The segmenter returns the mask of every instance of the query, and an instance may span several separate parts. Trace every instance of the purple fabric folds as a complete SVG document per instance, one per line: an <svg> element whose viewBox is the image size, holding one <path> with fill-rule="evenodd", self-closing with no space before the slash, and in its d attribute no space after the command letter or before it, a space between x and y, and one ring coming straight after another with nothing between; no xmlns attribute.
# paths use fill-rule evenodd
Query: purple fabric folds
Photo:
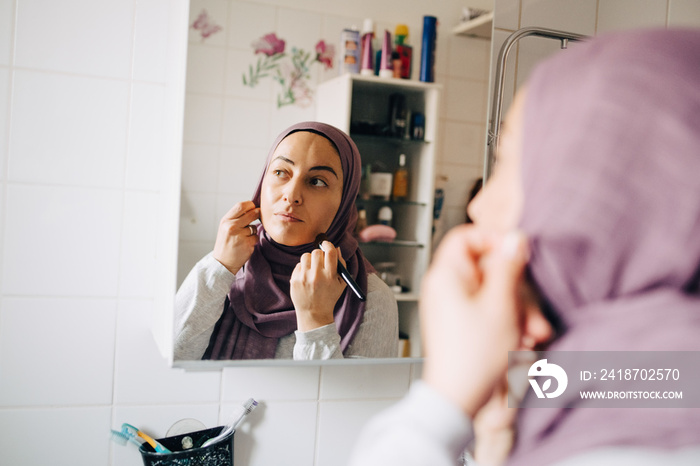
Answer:
<svg viewBox="0 0 700 466"><path fill-rule="evenodd" d="M613 351L700 351L700 296L697 289L700 276L700 30L645 30L612 33L575 45L538 65L529 80L524 113L523 169L524 209L521 227L531 240L530 272L542 294L565 325L565 331L549 346L552 351L608 350ZM566 400L571 409L524 409L519 413L516 444L509 465L544 465L592 448L623 445L668 448L700 444L700 409L577 409L577 392Z"/></svg>
<svg viewBox="0 0 700 466"><path fill-rule="evenodd" d="M296 315L290 296L290 276L302 254L314 249L313 243L292 247L278 244L268 235L263 226L258 225L259 241L251 257L240 271L228 295L224 311L216 326L204 359L273 359L279 338L296 331ZM341 203L335 217L326 233L328 238L335 246L340 248L348 270L362 289L367 292L367 275L375 270L364 258L352 233L357 219L355 201L359 191L361 176L361 161L359 151L350 137L340 130L330 125L310 121L293 125L280 134L273 144L252 200L259 207L262 181L274 150L285 137L296 131L310 131L318 133L331 140L339 152L344 179ZM365 305L347 288L335 306L334 317L341 339L341 350L345 350L357 332L363 318Z"/></svg>

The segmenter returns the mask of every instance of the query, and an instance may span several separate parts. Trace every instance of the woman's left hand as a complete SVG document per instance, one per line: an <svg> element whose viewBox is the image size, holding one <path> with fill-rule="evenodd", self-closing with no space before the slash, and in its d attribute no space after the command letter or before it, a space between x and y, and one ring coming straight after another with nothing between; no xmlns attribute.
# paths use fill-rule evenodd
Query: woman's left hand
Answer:
<svg viewBox="0 0 700 466"><path fill-rule="evenodd" d="M323 250L319 249L303 254L300 261L295 268L290 278L290 294L296 310L298 331L307 331L327 325L334 321L333 311L336 303L342 294L346 284L337 272L337 261L342 258L339 251L328 240L322 243Z"/></svg>

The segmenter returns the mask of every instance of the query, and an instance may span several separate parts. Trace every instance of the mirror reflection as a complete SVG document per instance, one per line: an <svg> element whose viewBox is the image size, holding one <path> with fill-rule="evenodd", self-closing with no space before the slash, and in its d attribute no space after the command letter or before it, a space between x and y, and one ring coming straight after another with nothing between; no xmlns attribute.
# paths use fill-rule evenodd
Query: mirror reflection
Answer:
<svg viewBox="0 0 700 466"><path fill-rule="evenodd" d="M222 217L213 251L196 264L179 289L176 298L175 359L271 359L318 360L360 357L395 357L398 351L398 309L393 293L365 258L354 235L357 213L355 201L359 193L362 166L359 151L349 136L331 125L315 122L295 124L282 132L274 143L252 200L237 203ZM348 272L347 284L339 274L339 267Z"/></svg>
<svg viewBox="0 0 700 466"><path fill-rule="evenodd" d="M463 6L455 0L438 4L429 13L439 18L435 84L420 83L419 74L423 9L392 0L381 7L361 0L357 10L319 4L311 6L284 0L270 2L193 0L190 10L177 285L179 291L175 313L175 361L265 359L304 359L421 357L417 306L420 280L428 264L433 243L452 224L463 222L468 188L481 175L489 41L449 35L451 26L458 22ZM279 143L276 138L297 122L326 121L351 136L361 155L360 168L349 173L333 138L313 133L315 142L330 159L315 165L333 168L342 192L337 209L324 199L309 221L285 221L281 234L275 224L276 203L265 204L266 179L279 162L289 180L307 180L305 188L329 191L335 178L328 169L300 172L310 161L271 155L302 136L294 132ZM403 45L414 47L409 79L364 77L343 81L341 33L352 26L362 29L365 17L374 18L374 51L380 50L385 30L394 35L400 23ZM331 286L317 284L295 295L294 271L306 253L311 258L310 271L315 256L332 264L335 253L367 299L363 303L336 274ZM449 217L444 225L433 220L436 180L444 179L435 168L444 137L447 167L457 191L445 207ZM381 133L394 102L408 120L420 113L419 141ZM358 213L345 209L354 195L346 192L360 179L361 202L353 202L368 227L391 226L348 237ZM298 301L318 294L323 289L323 300L334 302L300 314ZM467 53L479 59L468 67L446 65L449 55ZM396 175L402 168L407 175L402 193L395 195L386 175ZM236 244L236 259L229 263L222 251L224 244ZM319 232L328 235L328 250L322 251L313 244ZM465 151L472 150L474 160L465 164ZM331 306L336 316L333 323L327 321ZM258 254L268 262L259 271ZM307 335L294 334L296 329L306 329ZM259 254L251 250L253 243L260 246ZM301 235L300 225L310 227ZM292 255L294 264L283 262Z"/></svg>

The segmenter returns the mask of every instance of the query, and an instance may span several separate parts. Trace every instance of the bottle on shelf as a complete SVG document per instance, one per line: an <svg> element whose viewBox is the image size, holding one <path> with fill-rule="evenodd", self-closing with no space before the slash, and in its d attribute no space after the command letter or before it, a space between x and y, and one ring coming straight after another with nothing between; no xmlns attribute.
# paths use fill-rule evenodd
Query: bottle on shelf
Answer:
<svg viewBox="0 0 700 466"><path fill-rule="evenodd" d="M388 206L382 206L378 212L378 223L382 225L391 226L392 224L393 214L392 209Z"/></svg>
<svg viewBox="0 0 700 466"><path fill-rule="evenodd" d="M397 201L406 200L408 196L408 187L409 177L408 170L406 166L406 154L400 154L399 159L399 165L394 174L393 181L392 200Z"/></svg>

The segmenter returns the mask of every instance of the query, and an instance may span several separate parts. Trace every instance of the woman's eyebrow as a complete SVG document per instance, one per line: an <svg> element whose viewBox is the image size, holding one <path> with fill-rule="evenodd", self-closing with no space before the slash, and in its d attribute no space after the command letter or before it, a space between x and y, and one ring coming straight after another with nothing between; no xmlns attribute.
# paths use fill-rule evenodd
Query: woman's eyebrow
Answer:
<svg viewBox="0 0 700 466"><path fill-rule="evenodd" d="M325 166L319 165L321 166L314 166L309 169L309 171L316 170L322 170L327 171L331 173L337 178L339 178L337 174L333 168L329 166Z"/></svg>
<svg viewBox="0 0 700 466"><path fill-rule="evenodd" d="M333 168L329 166L320 165L318 166L314 166L309 169L309 171L317 170L321 170L331 172L338 180L339 178L336 172ZM280 160L284 162L288 163L295 166L295 162L281 155L276 157L272 160Z"/></svg>

